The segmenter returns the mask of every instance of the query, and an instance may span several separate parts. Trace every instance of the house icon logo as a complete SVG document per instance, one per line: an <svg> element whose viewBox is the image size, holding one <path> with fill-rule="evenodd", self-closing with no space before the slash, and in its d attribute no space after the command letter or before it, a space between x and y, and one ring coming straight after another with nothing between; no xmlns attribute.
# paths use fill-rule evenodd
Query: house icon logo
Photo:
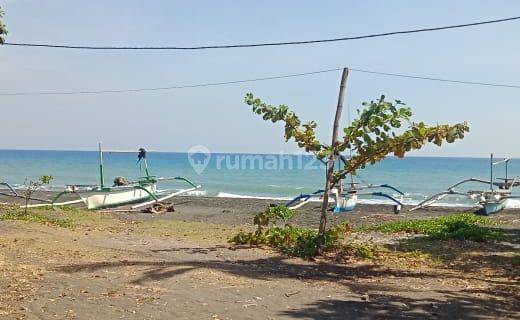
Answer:
<svg viewBox="0 0 520 320"><path fill-rule="evenodd" d="M210 150L206 147L201 145L197 145L192 147L188 151L188 160L195 172L199 175L203 172L209 163L211 156Z"/></svg>

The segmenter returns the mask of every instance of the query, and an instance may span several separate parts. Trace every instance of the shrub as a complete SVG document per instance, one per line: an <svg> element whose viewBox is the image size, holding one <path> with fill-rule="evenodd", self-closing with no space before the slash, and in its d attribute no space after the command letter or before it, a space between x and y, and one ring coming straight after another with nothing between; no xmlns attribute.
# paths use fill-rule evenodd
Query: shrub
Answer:
<svg viewBox="0 0 520 320"><path fill-rule="evenodd" d="M247 232L241 231L228 241L232 244L242 245L246 244L251 246L258 245L267 245L282 251L288 254L305 258L309 258L318 254L318 249L317 240L318 234L317 230L292 226L286 222L295 215L293 211L284 206L269 206L266 211L256 214L253 220L258 229L254 232ZM345 223L330 228L325 235L325 240L324 249L329 250L337 246L341 237L346 233L350 231L349 225ZM284 222L283 226L276 225L280 220Z"/></svg>

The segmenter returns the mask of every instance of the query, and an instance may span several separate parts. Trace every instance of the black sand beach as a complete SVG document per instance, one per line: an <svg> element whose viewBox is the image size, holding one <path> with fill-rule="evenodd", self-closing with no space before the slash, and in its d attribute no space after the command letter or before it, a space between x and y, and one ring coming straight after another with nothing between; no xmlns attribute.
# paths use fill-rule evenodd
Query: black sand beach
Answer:
<svg viewBox="0 0 520 320"><path fill-rule="evenodd" d="M240 229L252 229L252 216L273 202L268 200L194 197L174 198L175 212L156 214L137 212L100 212L75 209L33 210L36 214L67 218L74 223L72 227L63 228L35 222L3 220L0 224L0 314L7 319L270 319L423 318L514 318L519 315L518 260L518 242L478 243L467 241L441 241L425 243L415 236L372 233L352 233L352 239L389 246L390 250L371 259L317 257L312 261L295 258L267 248L250 248L246 246L232 246L226 241ZM346 220L352 227L394 220L420 219L464 212L461 208L434 208L394 214L390 205L361 205L354 213L330 215L330 225ZM498 228L518 236L520 222L518 210L506 210L491 218L500 223ZM312 203L297 212L291 223L302 226L317 227L320 204ZM0 205L0 216L11 209Z"/></svg>
<svg viewBox="0 0 520 320"><path fill-rule="evenodd" d="M102 211L124 220L139 221L154 220L159 219L231 225L232 226L251 225L253 216L270 205L284 204L283 202L269 199L208 197L196 196L180 196L171 201L175 209L175 213L155 215L138 211L131 211L129 206L112 209L107 209ZM404 206L400 213L394 214L392 205L374 204L359 204L353 212L335 214L329 211L328 218L329 224L333 225L343 222L347 222L353 226L358 226L368 224L381 223L387 221L432 218L455 213L474 212L475 208L461 207L451 207L433 206L409 212L410 207ZM301 226L317 228L319 224L319 214L321 206L321 202L311 202L296 210L296 214L291 223ZM520 217L520 209L506 209L499 214L491 217L502 221L514 221ZM0 203L13 203L22 204L23 200L0 195ZM38 192L35 196L44 199L50 199L54 193L46 192ZM67 196L62 201L76 199L72 196ZM74 207L82 208L82 204L74 205Z"/></svg>

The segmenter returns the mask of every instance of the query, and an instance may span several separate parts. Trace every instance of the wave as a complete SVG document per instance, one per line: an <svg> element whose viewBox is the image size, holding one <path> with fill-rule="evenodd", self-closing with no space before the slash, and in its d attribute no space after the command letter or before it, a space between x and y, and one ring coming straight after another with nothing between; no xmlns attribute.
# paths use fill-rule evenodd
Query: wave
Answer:
<svg viewBox="0 0 520 320"><path fill-rule="evenodd" d="M59 192L64 190L66 186L58 186L52 185L50 186L44 185L40 187L38 191L51 192ZM10 184L10 185L14 190L23 191L25 190L29 187L23 184ZM7 190L7 187L3 186L0 186L0 190Z"/></svg>
<svg viewBox="0 0 520 320"><path fill-rule="evenodd" d="M269 197L263 196L245 195L237 194L222 192L217 192L219 193L215 196L221 198L228 198L249 199L254 199L271 200L275 200L288 201L292 199L291 197Z"/></svg>
<svg viewBox="0 0 520 320"><path fill-rule="evenodd" d="M285 197L263 196L250 195L229 193L223 192L219 192L215 197L224 198L249 199L271 200L284 201L288 201L293 199L293 197ZM391 201L386 199L370 199L358 198L358 203L362 204L373 205L391 205L395 203ZM430 205L436 207L449 207L466 208L470 208L474 206L470 204L453 203L441 202ZM404 204L411 206L416 205L421 201L409 199L405 199ZM520 200L515 200L517 203L513 207L508 204L507 208L520 208ZM321 202L322 200L318 198L312 198L309 202ZM333 202L333 198L329 201ZM511 202L512 200L508 201Z"/></svg>
<svg viewBox="0 0 520 320"><path fill-rule="evenodd" d="M506 208L516 209L520 209L520 200L514 199L509 199L507 203Z"/></svg>
<svg viewBox="0 0 520 320"><path fill-rule="evenodd" d="M186 192L185 195L190 196L206 196L207 193L206 190L194 190L192 191Z"/></svg>
<svg viewBox="0 0 520 320"><path fill-rule="evenodd" d="M263 196L251 194L239 194L224 192L218 192L215 197L222 198L253 199L280 201L288 201L293 199L293 197L283 196ZM477 204L461 201L463 202L436 202L430 206L434 207L471 208L476 206ZM420 201L426 197L424 194L418 193L406 193L402 204L409 206L417 205ZM362 198L358 198L358 203L370 205L391 205L395 203L387 199L376 199ZM43 186L40 191L55 192L62 191L66 186L54 185L49 186ZM512 209L520 209L520 199L509 199L505 208ZM184 195L191 196L207 196L208 192L205 190L196 190L185 193ZM20 190L23 191L26 187L22 184L15 184L11 186L16 190ZM321 202L321 199L317 198L312 198L310 202ZM460 200L462 199L454 199L454 201ZM214 196L213 192L210 196ZM421 198L421 200L417 200L417 198ZM160 191L167 191L165 190L157 190ZM398 195L393 195L397 197L398 199Z"/></svg>

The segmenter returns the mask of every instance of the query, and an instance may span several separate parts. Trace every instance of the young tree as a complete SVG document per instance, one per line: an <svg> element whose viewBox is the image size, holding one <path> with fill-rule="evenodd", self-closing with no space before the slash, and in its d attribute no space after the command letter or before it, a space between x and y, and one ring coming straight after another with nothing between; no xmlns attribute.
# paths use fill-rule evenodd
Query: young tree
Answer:
<svg viewBox="0 0 520 320"><path fill-rule="evenodd" d="M245 99L245 104L252 106L253 112L274 123L281 121L285 123L285 141L293 140L307 152L312 152L320 159L338 156L346 150L351 150L353 155L343 168L334 171L329 180L329 186L333 186L350 174L355 174L357 170L365 168L369 164L374 164L392 154L399 158L404 157L407 152L419 149L429 143L433 143L440 147L443 142L451 143L458 139L463 139L465 132L469 132L469 127L466 122L450 125L427 126L424 122L411 122L412 110L399 100L392 102L386 101L383 94L378 100L363 103L364 110L357 110L358 117L345 128L343 137L338 139L335 145L328 145L321 142L317 139L315 131L317 124L313 121L302 123L298 116L286 105L272 106L255 97L252 93L247 93ZM324 234L326 230L326 209L328 205L328 194L324 195L319 232L318 245L322 244Z"/></svg>
<svg viewBox="0 0 520 320"><path fill-rule="evenodd" d="M0 19L0 44L4 44L5 41L3 35L7 35L8 32L6 27ZM0 6L0 18L3 18L5 13Z"/></svg>
<svg viewBox="0 0 520 320"><path fill-rule="evenodd" d="M48 185L54 177L47 175L43 175L35 181L26 179L24 183L25 187L23 194L25 202L24 210L24 214L27 214L28 205L30 200L31 200L33 194L39 190L40 190L43 185Z"/></svg>

